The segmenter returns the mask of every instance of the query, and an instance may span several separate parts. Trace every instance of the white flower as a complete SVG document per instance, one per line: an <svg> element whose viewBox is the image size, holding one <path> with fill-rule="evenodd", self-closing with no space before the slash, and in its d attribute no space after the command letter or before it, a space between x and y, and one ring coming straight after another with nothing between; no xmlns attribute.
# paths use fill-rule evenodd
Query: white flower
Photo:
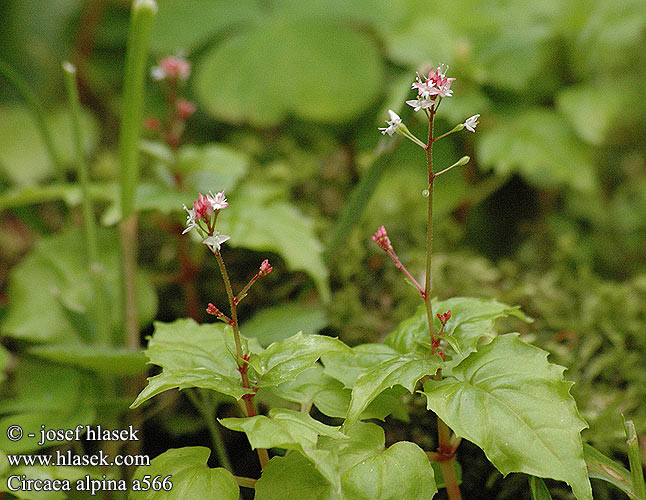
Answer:
<svg viewBox="0 0 646 500"><path fill-rule="evenodd" d="M390 117L390 121L387 120L388 127L383 127L379 128L383 135L387 133L390 137L396 132L398 127L402 124L401 118L393 111L390 108L388 111Z"/></svg>
<svg viewBox="0 0 646 500"><path fill-rule="evenodd" d="M216 231L214 235L208 237L203 240L203 244L205 244L210 247L213 252L220 251L221 244L225 242L230 239L230 236L220 234L220 231Z"/></svg>
<svg viewBox="0 0 646 500"><path fill-rule="evenodd" d="M406 103L407 104L413 107L415 112L419 111L419 110L428 108L433 106L434 102L434 101L425 99L421 100L417 99L418 100L407 100Z"/></svg>
<svg viewBox="0 0 646 500"><path fill-rule="evenodd" d="M187 233L195 227L197 227L197 224L195 219L196 217L196 211L192 209L190 209L185 205L183 205L184 210L186 210L188 214L186 223L187 225L186 229L182 232L182 234L186 234Z"/></svg>
<svg viewBox="0 0 646 500"><path fill-rule="evenodd" d="M480 116L480 114L476 114L468 118L464 123L464 127L469 131L473 133L475 132L476 126L479 124L478 120Z"/></svg>
<svg viewBox="0 0 646 500"><path fill-rule="evenodd" d="M156 81L160 81L165 79L166 75L164 69L159 66L153 66L150 71L151 76L152 80Z"/></svg>
<svg viewBox="0 0 646 500"><path fill-rule="evenodd" d="M224 191L222 191L214 195L211 191L206 197L211 206L213 210L220 210L228 207L228 203L226 199Z"/></svg>

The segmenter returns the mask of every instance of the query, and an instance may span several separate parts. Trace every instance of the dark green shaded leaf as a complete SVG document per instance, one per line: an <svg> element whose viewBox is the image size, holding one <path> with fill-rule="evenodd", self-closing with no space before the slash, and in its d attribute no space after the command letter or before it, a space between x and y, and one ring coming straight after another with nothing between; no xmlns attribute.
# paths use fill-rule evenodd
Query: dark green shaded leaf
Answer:
<svg viewBox="0 0 646 500"><path fill-rule="evenodd" d="M327 325L326 310L319 304L284 303L280 305L261 310L242 325L246 337L254 337L264 346L284 339L296 332L301 331L312 334L317 333Z"/></svg>
<svg viewBox="0 0 646 500"><path fill-rule="evenodd" d="M83 344L52 344L32 347L28 350L29 354L52 361L94 371L99 374L128 375L135 375L145 373L147 360L142 351L135 351L124 348L101 346L91 346Z"/></svg>

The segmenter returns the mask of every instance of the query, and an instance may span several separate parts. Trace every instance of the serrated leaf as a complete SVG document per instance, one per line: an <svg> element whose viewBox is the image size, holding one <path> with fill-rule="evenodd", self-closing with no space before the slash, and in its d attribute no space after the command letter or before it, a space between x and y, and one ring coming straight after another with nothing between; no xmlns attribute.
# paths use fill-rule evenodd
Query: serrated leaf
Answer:
<svg viewBox="0 0 646 500"><path fill-rule="evenodd" d="M427 500L433 497L437 491L434 479L433 469L425 452L414 443L401 441L380 453L365 459L344 473L341 480L344 493L346 497L358 500L398 500L402 498L414 500Z"/></svg>
<svg viewBox="0 0 646 500"><path fill-rule="evenodd" d="M535 108L500 117L491 127L485 130L476 145L478 156L482 166L493 169L502 176L517 172L538 188L552 188L566 186L582 191L591 191L598 185L590 149L575 136L564 119L555 113Z"/></svg>
<svg viewBox="0 0 646 500"><path fill-rule="evenodd" d="M296 331L302 331L313 334L317 333L327 325L326 310L320 305L316 304L286 303L280 305L264 309L255 314L250 319L243 323L242 327L247 337L254 337L264 346L284 339Z"/></svg>
<svg viewBox="0 0 646 500"><path fill-rule="evenodd" d="M511 472L519 472L566 481L571 486L578 500L592 500L592 495L584 460L580 431L588 426L578 414L575 402L569 392L571 384L562 380L563 367L548 363L546 351L519 341L517 334L507 334L496 338L489 344L481 347L453 369L453 375L440 381L429 381L424 385L429 409L436 413L456 434L469 440L481 447L491 462L505 475Z"/></svg>
<svg viewBox="0 0 646 500"><path fill-rule="evenodd" d="M175 388L183 389L193 387L208 389L239 399L251 391L243 387L241 377L234 359L233 334L230 327L217 323L199 325L193 319L181 319L171 323L155 322L155 333L150 339L145 353L152 363L162 367L162 373L148 379L148 384L132 404L133 408L156 395L167 390ZM259 351L261 347L253 347Z"/></svg>
<svg viewBox="0 0 646 500"><path fill-rule="evenodd" d="M235 123L246 122L259 126L270 126L278 123L289 114L316 121L331 122L347 121L362 113L378 96L383 68L377 49L371 39L347 25L330 22L265 16L258 27L236 35L217 45L203 57L195 77L197 95L204 106L216 118ZM254 92L240 92L247 84L250 73L255 75ZM327 84L321 83L320 74L325 74Z"/></svg>
<svg viewBox="0 0 646 500"><path fill-rule="evenodd" d="M246 433L252 448L281 448L293 450L299 450L316 447L319 436L326 436L337 439L345 439L346 435L339 431L339 427L328 426L314 419L308 414L286 409L272 409L269 417L259 415L252 417L219 419L220 424L229 429Z"/></svg>
<svg viewBox="0 0 646 500"><path fill-rule="evenodd" d="M321 335L307 335L301 332L286 339L272 344L262 353L251 356L249 363L254 369L258 376L257 387L268 387L292 380L301 372L310 367L326 352L349 350L351 349L338 339Z"/></svg>
<svg viewBox="0 0 646 500"><path fill-rule="evenodd" d="M43 238L26 258L11 271L8 292L10 305L2 323L2 330L4 335L34 342L61 343L73 343L87 335L92 335L89 309L96 306L92 299L91 280L85 255L86 251L83 233L75 228L56 235ZM99 259L102 264L105 287L110 302L100 305L109 319L110 326L116 331L121 325L120 309L113 305L119 303L120 290L118 277L120 256L117 239L113 231L106 230L99 233ZM137 279L139 323L143 325L151 321L156 312L157 300L155 291L143 274L139 272Z"/></svg>
<svg viewBox="0 0 646 500"><path fill-rule="evenodd" d="M511 315L525 321L531 321L519 309L490 299L462 297L456 297L443 301L433 301L433 310L438 313L444 313L450 310L451 316L446 325L445 335L450 337L453 345L449 344L445 349L449 365L456 364L470 353L474 351L479 340L484 337L493 338L496 334L494 326L496 320ZM429 350L423 347L430 342L430 338L425 307L420 305L414 316L402 322L395 331L387 336L385 343L399 352L404 353ZM438 318L434 316L434 324L436 333L440 330L440 323Z"/></svg>
<svg viewBox="0 0 646 500"><path fill-rule="evenodd" d="M134 375L144 373L146 369L147 360L142 351L134 351L129 349L104 346L93 346L82 344L56 344L31 347L27 352L32 355L55 362L93 371L100 374L127 375Z"/></svg>
<svg viewBox="0 0 646 500"><path fill-rule="evenodd" d="M352 397L344 425L344 427L351 427L358 419L371 402L383 391L396 385L401 385L412 393L418 381L425 376L433 376L443 363L439 356L433 356L429 353L425 355L410 354L406 355L401 355L366 371L356 380L352 393Z"/></svg>
<svg viewBox="0 0 646 500"><path fill-rule="evenodd" d="M430 499L436 490L431 466L425 453L413 443L401 442L388 449L384 448L385 437L383 429L374 424L360 422L348 430L348 439L334 439L321 436L316 450L307 449L305 456L298 452L292 452L283 457L273 457L265 468L260 479L256 484L256 500L290 499L294 498L332 500L369 498L373 500L391 499L395 491L399 491L397 498ZM396 475L404 485L399 482L390 471L393 466L398 470ZM365 487L366 493L360 492Z"/></svg>
<svg viewBox="0 0 646 500"><path fill-rule="evenodd" d="M161 490L156 491L152 487L147 491L131 491L128 498L132 500L159 500L171 498L178 498L200 500L211 500L215 498L219 500L238 500L240 492L236 479L230 472L223 468L209 468L207 462L211 451L204 447L186 447L177 449L170 449L152 460L149 466L142 466L137 469L132 480L141 482L145 474L153 478L161 475L161 482L168 476L172 476L169 480L172 484L172 490L168 491Z"/></svg>

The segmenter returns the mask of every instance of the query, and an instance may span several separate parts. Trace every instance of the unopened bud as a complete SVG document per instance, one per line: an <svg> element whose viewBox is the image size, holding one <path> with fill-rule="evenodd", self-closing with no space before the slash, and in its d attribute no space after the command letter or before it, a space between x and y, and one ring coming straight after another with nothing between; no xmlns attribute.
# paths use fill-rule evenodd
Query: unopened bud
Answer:
<svg viewBox="0 0 646 500"><path fill-rule="evenodd" d="M384 226L381 226L372 237L372 240L381 248L386 251L392 248L392 246Z"/></svg>
<svg viewBox="0 0 646 500"><path fill-rule="evenodd" d="M179 99L176 104L176 108L178 116L181 120L186 120L195 113L196 107L194 103L184 99Z"/></svg>
<svg viewBox="0 0 646 500"><path fill-rule="evenodd" d="M145 127L150 130L155 131L159 131L161 127L161 125L158 119L154 118L148 118L145 122Z"/></svg>
<svg viewBox="0 0 646 500"><path fill-rule="evenodd" d="M209 303L207 309L206 307L206 312L211 315L213 315L217 317L221 317L224 316L222 312L213 304Z"/></svg>
<svg viewBox="0 0 646 500"><path fill-rule="evenodd" d="M268 260L269 259L265 259L262 263L260 267L258 272L258 276L261 277L265 276L270 273L273 269Z"/></svg>

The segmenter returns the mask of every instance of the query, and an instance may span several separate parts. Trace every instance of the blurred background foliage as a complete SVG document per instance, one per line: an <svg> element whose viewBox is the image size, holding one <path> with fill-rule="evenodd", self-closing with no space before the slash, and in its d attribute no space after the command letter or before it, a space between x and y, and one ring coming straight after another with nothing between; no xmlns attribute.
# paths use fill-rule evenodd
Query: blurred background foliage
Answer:
<svg viewBox="0 0 646 500"><path fill-rule="evenodd" d="M412 143L400 143L393 153L376 158L387 108L397 110L417 135L425 134L423 123L404 105L415 73L430 63L447 62L455 94L441 106L436 131L445 131L474 113L482 114L476 135L461 133L437 144L435 160L438 170L469 153L472 162L442 177L436 187L435 296L475 295L519 305L536 320L532 325L509 324L553 353L550 359L566 366L580 410L591 426L584 437L605 452L623 450L621 412L634 419L638 430L646 430L646 219L646 4L641 0L471 0L449 3L408 0L301 1L291 0L160 0L152 41L151 66L160 57L180 52L194 63L186 94L198 107L190 119L176 160L150 133L144 145L142 182L139 187L142 324L190 315L204 321L203 304L226 302L216 269L198 245L184 246L174 236L182 226L181 203L190 203L197 190L227 190L231 206L222 216L223 231L233 236L224 253L236 284L241 287L268 255L276 271L254 289L242 310L243 330L267 343L300 330L333 334L352 344L379 340L416 309L417 295L369 238L384 223L402 260L419 276L423 268L425 227L425 159ZM15 384L2 386L6 398L22 411L34 411L27 378L40 344L83 339L84 283L80 264L69 257L76 239L68 226L77 224L80 195L71 163L73 157L60 62L66 58L77 65L83 105L85 145L92 171L93 191L109 241L118 218L116 145L129 6L127 0L6 0L0 4L0 55L25 78L46 111L46 120L65 171L62 182L23 100L3 78L0 88L0 244L1 334L13 356L0 349L0 361ZM337 220L355 185L383 162L353 219L351 230L332 246ZM157 85L148 80L147 116L164 117L166 103ZM72 377L62 405L85 388ZM194 267L181 267L182 251L192 255ZM516 498L512 485L491 496ZM175 413L165 426L179 432ZM104 253L116 256L114 246L106 243ZM99 403L88 397L93 414Z"/></svg>

